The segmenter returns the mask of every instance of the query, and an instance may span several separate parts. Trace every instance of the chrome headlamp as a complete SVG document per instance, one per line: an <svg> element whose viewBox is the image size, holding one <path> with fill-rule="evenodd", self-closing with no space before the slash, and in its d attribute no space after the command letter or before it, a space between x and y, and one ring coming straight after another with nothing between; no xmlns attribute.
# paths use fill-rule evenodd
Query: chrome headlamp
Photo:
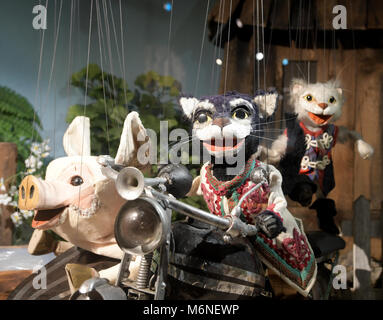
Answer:
<svg viewBox="0 0 383 320"><path fill-rule="evenodd" d="M121 208L115 222L115 234L116 240L119 246L124 252L135 255L144 255L152 252L161 245L170 231L171 217L159 203L155 199L144 196L131 201L126 202Z"/></svg>

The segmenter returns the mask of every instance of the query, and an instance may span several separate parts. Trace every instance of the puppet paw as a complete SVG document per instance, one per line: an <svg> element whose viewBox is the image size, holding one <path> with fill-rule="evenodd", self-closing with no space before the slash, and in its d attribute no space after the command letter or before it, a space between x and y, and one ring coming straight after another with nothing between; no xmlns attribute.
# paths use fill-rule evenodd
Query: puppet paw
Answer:
<svg viewBox="0 0 383 320"><path fill-rule="evenodd" d="M360 139L356 142L358 152L360 155L362 159L370 159L372 156L374 152L374 150L371 145Z"/></svg>
<svg viewBox="0 0 383 320"><path fill-rule="evenodd" d="M336 225L333 217L324 214L322 215L318 215L319 224L319 228L324 231L331 234L338 235L340 232L337 226Z"/></svg>
<svg viewBox="0 0 383 320"><path fill-rule="evenodd" d="M257 225L260 229L260 231L264 233L267 237L272 239L273 238L277 237L281 232L286 231L286 230L283 226L282 220L273 212L268 210L265 210L256 216Z"/></svg>
<svg viewBox="0 0 383 320"><path fill-rule="evenodd" d="M316 185L304 182L296 185L293 190L289 195L291 199L300 203L303 207L309 206L312 201L312 197L315 192L316 192Z"/></svg>
<svg viewBox="0 0 383 320"><path fill-rule="evenodd" d="M263 162L265 162L269 164L278 164L284 154L278 150L274 150L266 147L264 146L259 146L259 149L258 149L260 153L259 159Z"/></svg>
<svg viewBox="0 0 383 320"><path fill-rule="evenodd" d="M335 223L334 218L337 212L334 200L330 199L326 199L322 198L323 199L317 199L310 208L317 211L317 215L319 227L322 230L328 233L337 235L339 234L339 230Z"/></svg>
<svg viewBox="0 0 383 320"><path fill-rule="evenodd" d="M251 173L250 177L252 181L256 184L261 183L268 183L268 181L267 176L268 176L266 171L262 168L258 167L259 168L255 168Z"/></svg>

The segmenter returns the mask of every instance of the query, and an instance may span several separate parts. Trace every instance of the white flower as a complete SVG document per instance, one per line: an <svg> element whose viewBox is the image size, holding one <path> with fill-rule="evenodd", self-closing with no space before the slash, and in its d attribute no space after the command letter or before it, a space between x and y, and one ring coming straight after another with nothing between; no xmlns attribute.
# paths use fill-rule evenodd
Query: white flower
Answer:
<svg viewBox="0 0 383 320"><path fill-rule="evenodd" d="M45 152L41 154L41 158L45 158L49 156L49 152Z"/></svg>
<svg viewBox="0 0 383 320"><path fill-rule="evenodd" d="M7 194L0 194L0 204L7 206L12 200L12 198Z"/></svg>
<svg viewBox="0 0 383 320"><path fill-rule="evenodd" d="M25 164L28 169L35 169L37 165L38 161L38 160L35 156L31 155L25 160Z"/></svg>
<svg viewBox="0 0 383 320"><path fill-rule="evenodd" d="M22 214L25 219L29 219L28 218L33 216L34 214L34 212L30 210L20 210L21 215Z"/></svg>
<svg viewBox="0 0 383 320"><path fill-rule="evenodd" d="M37 169L39 169L43 166L43 162L39 160L37 163Z"/></svg>
<svg viewBox="0 0 383 320"><path fill-rule="evenodd" d="M42 151L49 152L51 150L48 144L49 144L50 140L48 139L46 139L42 144Z"/></svg>
<svg viewBox="0 0 383 320"><path fill-rule="evenodd" d="M0 191L6 191L6 188L4 182L4 178L2 178L4 177L0 178Z"/></svg>
<svg viewBox="0 0 383 320"><path fill-rule="evenodd" d="M12 197L18 193L18 188L14 185L12 185L9 190L9 195Z"/></svg>
<svg viewBox="0 0 383 320"><path fill-rule="evenodd" d="M32 142L31 149L30 148L31 152L37 156L41 156L40 155L42 151L41 148L41 144L40 144L36 142L34 142L33 144Z"/></svg>
<svg viewBox="0 0 383 320"><path fill-rule="evenodd" d="M29 168L28 170L27 168L27 173L30 174L34 173L34 172L37 170L33 168Z"/></svg>
<svg viewBox="0 0 383 320"><path fill-rule="evenodd" d="M23 221L22 222L22 217L20 213L16 211L17 212L12 213L10 217L13 222L15 226L17 226L21 225Z"/></svg>

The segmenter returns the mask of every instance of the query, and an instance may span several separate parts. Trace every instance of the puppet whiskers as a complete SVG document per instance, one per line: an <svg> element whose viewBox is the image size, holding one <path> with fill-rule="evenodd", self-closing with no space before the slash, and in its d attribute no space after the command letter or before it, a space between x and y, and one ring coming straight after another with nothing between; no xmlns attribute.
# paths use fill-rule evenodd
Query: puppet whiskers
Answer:
<svg viewBox="0 0 383 320"><path fill-rule="evenodd" d="M275 141L275 139L268 138L258 135L256 135L251 133L248 135L252 136L257 137L257 138L271 141Z"/></svg>

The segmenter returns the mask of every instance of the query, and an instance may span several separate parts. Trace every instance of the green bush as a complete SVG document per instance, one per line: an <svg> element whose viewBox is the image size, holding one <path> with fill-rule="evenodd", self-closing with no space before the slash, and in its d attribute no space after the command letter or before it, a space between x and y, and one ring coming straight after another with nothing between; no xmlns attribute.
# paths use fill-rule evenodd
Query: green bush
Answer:
<svg viewBox="0 0 383 320"><path fill-rule="evenodd" d="M42 128L41 122L38 116L34 111L34 109L27 99L7 87L0 86L0 141L15 143L17 146L18 153L17 162L17 172L23 172L25 167L25 161L30 154L30 147L32 140L36 142L41 142L42 140L39 132Z"/></svg>
<svg viewBox="0 0 383 320"><path fill-rule="evenodd" d="M91 142L92 154L108 154L115 157L118 147L123 124L127 114L132 111L137 111L145 128L149 128L155 131L158 137L160 130L160 121L167 120L169 131L176 128L182 128L187 130L189 125L184 120L182 111L177 102L177 98L181 91L181 84L170 76L163 76L153 71L139 75L134 82L135 88L129 88L125 80L108 73L102 71L98 65L90 64L81 70L73 74L71 78L71 85L78 88L90 99L86 105L77 104L70 107L66 119L69 124L76 116L83 115L89 117L91 129ZM182 200L190 204L203 209L207 209L205 202L201 197L193 197ZM199 166L191 165L186 165L194 177L199 174ZM150 175L155 176L157 172L157 166L153 165Z"/></svg>
<svg viewBox="0 0 383 320"><path fill-rule="evenodd" d="M38 176L43 176L45 173L46 166L49 161L48 157L49 153L48 141L43 141L39 132L42 128L41 121L31 105L26 98L6 87L0 85L0 141L15 143L17 146L17 173L13 176L6 179L0 176L0 185L1 195L0 202L13 210L11 217L14 224L13 235L13 244L17 245L24 244L28 242L33 231L31 223L33 211L19 210L17 206L18 195L17 188L23 178L28 174L32 173Z"/></svg>

